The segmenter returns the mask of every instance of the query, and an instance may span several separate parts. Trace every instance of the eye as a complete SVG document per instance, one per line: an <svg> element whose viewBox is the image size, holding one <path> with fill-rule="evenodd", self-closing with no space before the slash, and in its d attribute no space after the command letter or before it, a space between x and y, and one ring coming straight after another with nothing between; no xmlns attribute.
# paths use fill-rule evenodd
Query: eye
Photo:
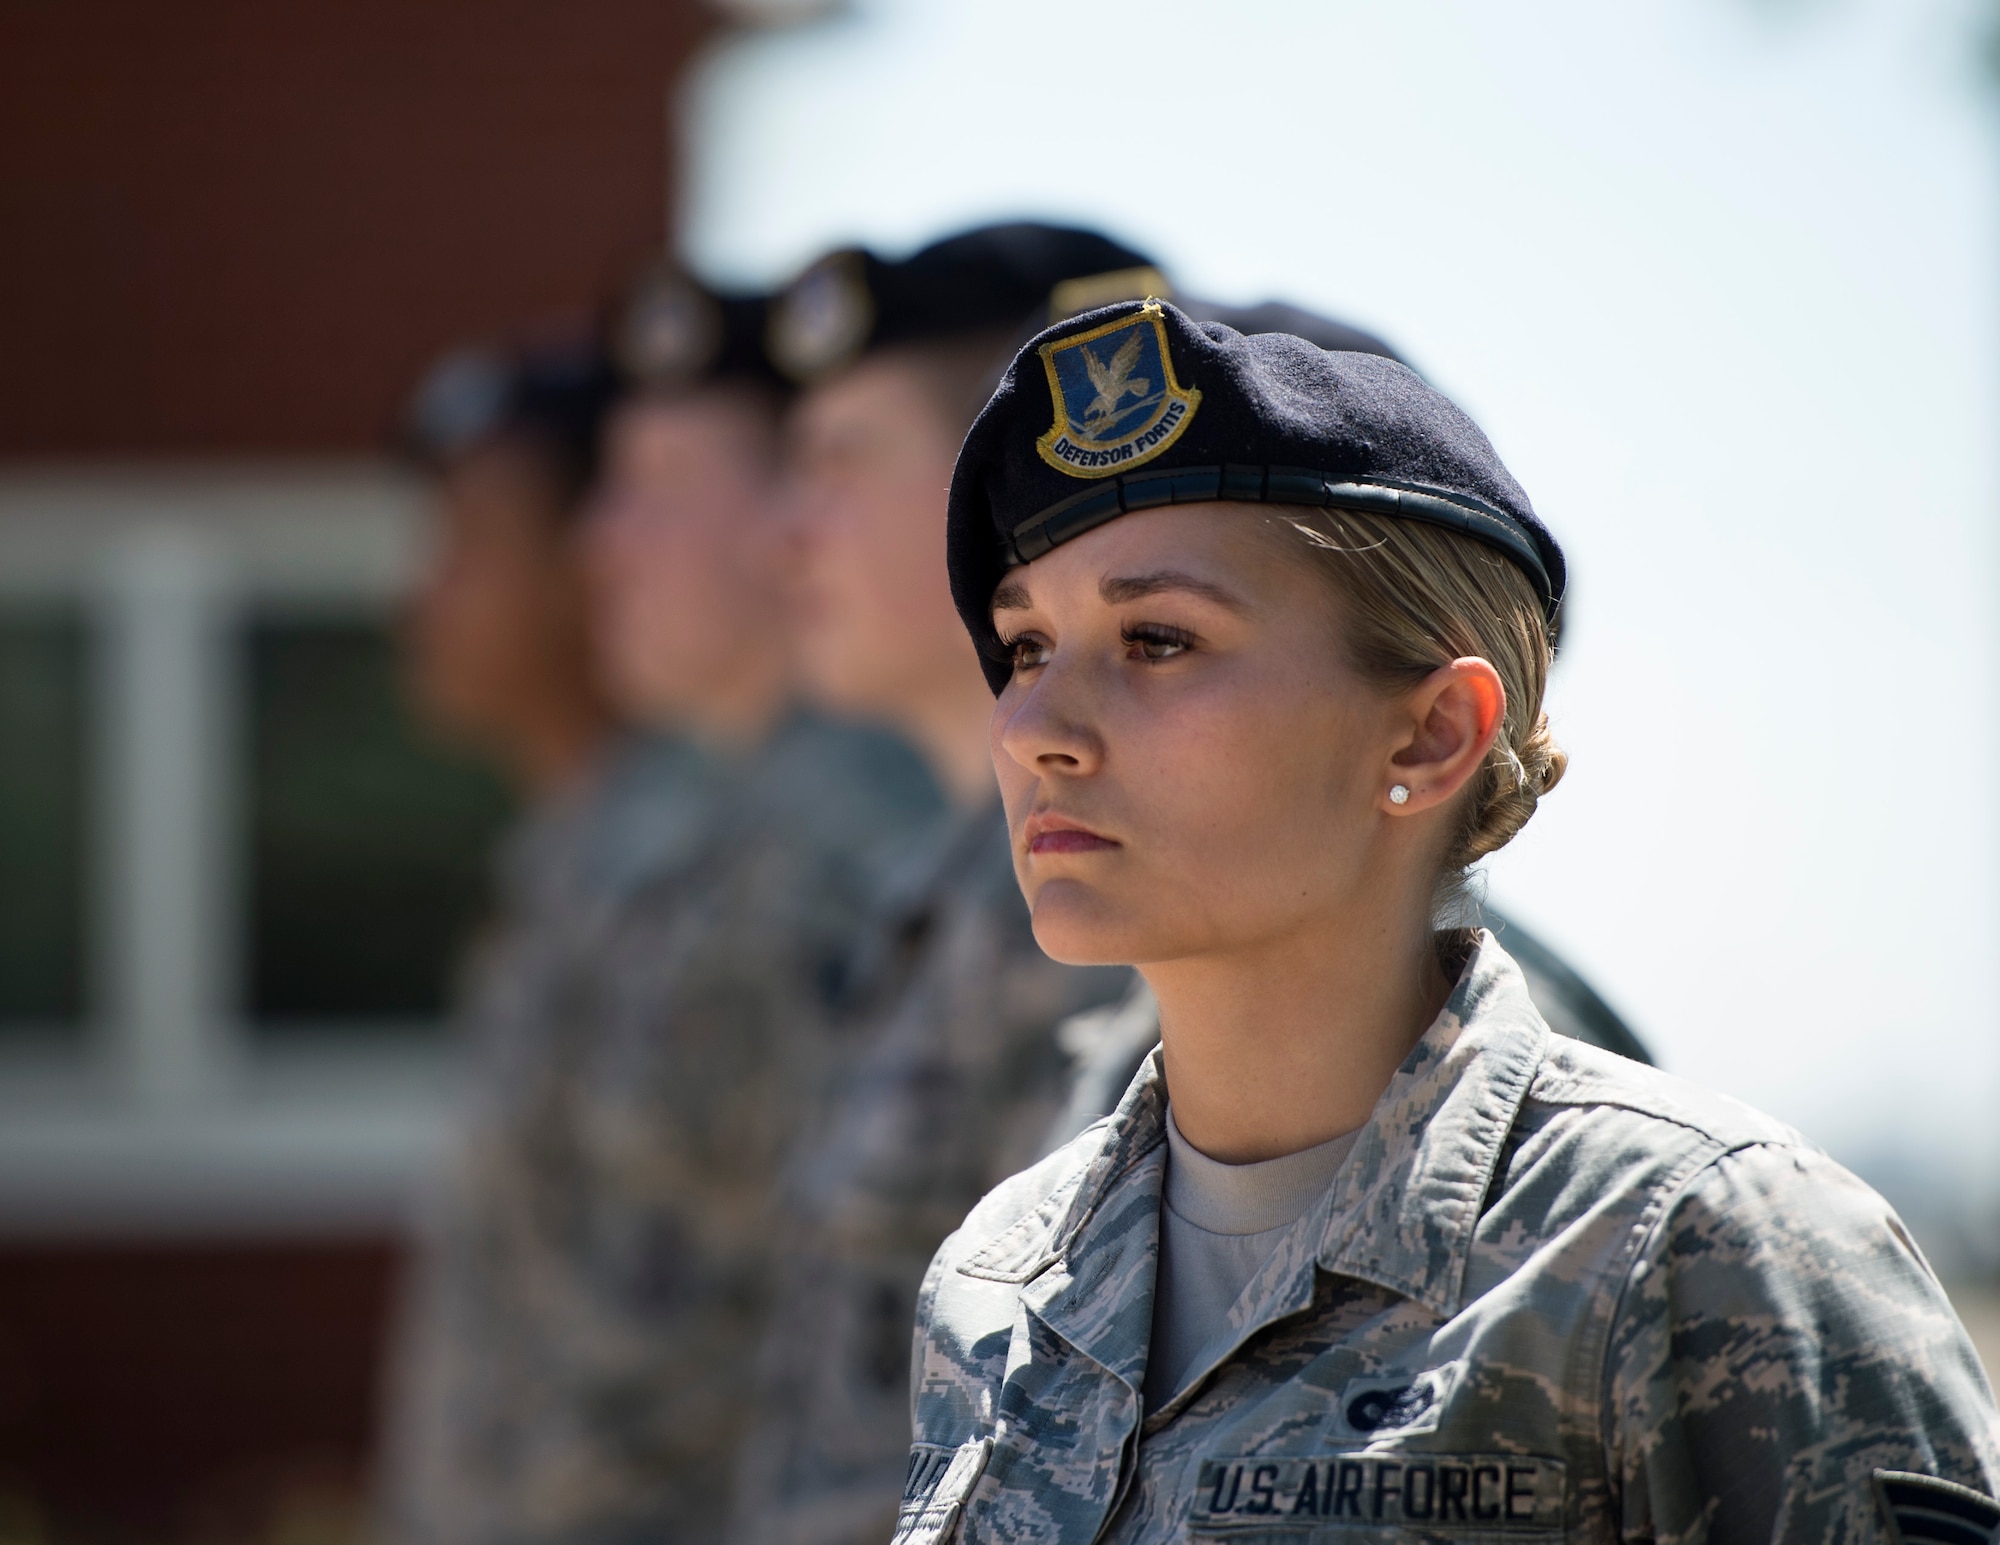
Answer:
<svg viewBox="0 0 2000 1545"><path fill-rule="evenodd" d="M1128 658L1157 662L1174 658L1185 653L1195 645L1194 635L1181 628L1158 624L1137 624L1123 630L1121 636L1127 646Z"/></svg>
<svg viewBox="0 0 2000 1545"><path fill-rule="evenodd" d="M1038 635L1030 633L1024 633L1011 638L1004 638L1000 641L1015 672L1025 671L1047 664L1052 649L1047 641Z"/></svg>

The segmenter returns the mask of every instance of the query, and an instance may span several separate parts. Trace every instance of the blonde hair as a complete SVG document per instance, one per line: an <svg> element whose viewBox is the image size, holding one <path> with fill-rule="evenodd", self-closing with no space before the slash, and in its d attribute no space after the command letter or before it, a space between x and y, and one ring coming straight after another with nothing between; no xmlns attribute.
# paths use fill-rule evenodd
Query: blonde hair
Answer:
<svg viewBox="0 0 2000 1545"><path fill-rule="evenodd" d="M1440 912L1465 898L1465 870L1507 844L1534 814L1539 798L1554 788L1568 764L1541 706L1555 644L1536 590L1515 564L1482 543L1438 526L1351 510L1284 506L1276 516L1305 540L1306 550L1340 597L1346 645L1353 665L1370 682L1393 693L1407 690L1453 659L1477 655L1493 665L1506 689L1504 720L1484 765L1466 792L1438 888Z"/></svg>

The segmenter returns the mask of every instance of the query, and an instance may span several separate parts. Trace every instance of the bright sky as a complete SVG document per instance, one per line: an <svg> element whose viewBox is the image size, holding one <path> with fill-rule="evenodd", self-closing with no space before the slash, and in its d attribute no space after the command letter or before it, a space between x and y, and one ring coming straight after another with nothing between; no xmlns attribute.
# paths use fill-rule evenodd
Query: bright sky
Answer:
<svg viewBox="0 0 2000 1545"><path fill-rule="evenodd" d="M1521 838L1492 864L1491 895L1560 948L1635 1022L1669 1067L1784 1115L1923 1211L1941 1208L1927 1172L1981 1208L2000 1195L2000 1017L1993 988L2000 587L1992 426L2000 405L1992 116L1971 63L1971 28L1955 0L1515 0L1230 0L859 0L852 19L726 44L696 83L685 227L695 262L719 277L776 279L838 239L904 250L962 224L1021 213L1092 221L1157 253L1187 290L1233 299L1290 298L1379 329L1480 421L1570 552L1575 602L1550 708L1573 770Z"/></svg>

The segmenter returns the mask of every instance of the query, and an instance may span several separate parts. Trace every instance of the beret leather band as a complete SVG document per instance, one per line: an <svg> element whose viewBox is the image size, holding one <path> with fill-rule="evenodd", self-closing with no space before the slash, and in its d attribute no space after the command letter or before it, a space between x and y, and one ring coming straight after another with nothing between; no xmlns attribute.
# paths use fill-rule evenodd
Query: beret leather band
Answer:
<svg viewBox="0 0 2000 1545"><path fill-rule="evenodd" d="M1124 514L1165 505L1216 502L1272 503L1349 509L1420 521L1453 529L1504 551L1537 585L1546 614L1552 621L1560 601L1535 545L1510 517L1464 496L1386 482L1359 482L1318 471L1296 467L1225 464L1122 474L1049 506L1017 525L1007 540L1003 560L1009 568L1029 563L1062 543Z"/></svg>

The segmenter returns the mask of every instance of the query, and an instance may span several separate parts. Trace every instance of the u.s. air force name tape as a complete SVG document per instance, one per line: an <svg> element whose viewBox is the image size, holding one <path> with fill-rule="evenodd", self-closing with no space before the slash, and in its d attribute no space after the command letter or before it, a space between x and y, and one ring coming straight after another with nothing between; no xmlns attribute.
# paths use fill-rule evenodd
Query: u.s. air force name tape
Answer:
<svg viewBox="0 0 2000 1545"><path fill-rule="evenodd" d="M1278 1518L1360 1527L1419 1525L1431 1531L1540 1533L1559 1530L1563 1524L1564 1462L1534 1455L1339 1452L1309 1456L1220 1458L1203 1461L1190 1523L1207 1531L1269 1526Z"/></svg>

